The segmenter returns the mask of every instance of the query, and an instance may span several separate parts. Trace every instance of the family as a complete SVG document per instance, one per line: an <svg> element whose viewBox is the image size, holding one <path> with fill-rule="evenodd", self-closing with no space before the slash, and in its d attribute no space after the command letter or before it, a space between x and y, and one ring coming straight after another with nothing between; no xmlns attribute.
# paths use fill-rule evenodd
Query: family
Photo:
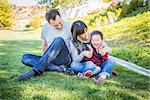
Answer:
<svg viewBox="0 0 150 100"><path fill-rule="evenodd" d="M108 58L108 56L111 52L111 50L104 41L103 39L103 35L100 31L96 30L92 32L88 32L88 28L86 24L82 21L79 20L72 23L66 22L62 20L61 21L61 16L58 10L54 9L50 9L45 15L45 17L47 21L47 23L43 25L41 36L42 41L43 39L42 46L43 55L41 56L34 55L30 54L24 54L22 57L22 63L26 65L31 67L32 69L27 72L17 76L17 80L25 80L29 79L34 76L42 75L44 71L51 71L62 72L70 74L76 74L78 77L87 79L92 77L94 78L94 82L100 84L104 84L106 79L112 74L112 71L114 67L115 66L113 61L112 60Z"/></svg>

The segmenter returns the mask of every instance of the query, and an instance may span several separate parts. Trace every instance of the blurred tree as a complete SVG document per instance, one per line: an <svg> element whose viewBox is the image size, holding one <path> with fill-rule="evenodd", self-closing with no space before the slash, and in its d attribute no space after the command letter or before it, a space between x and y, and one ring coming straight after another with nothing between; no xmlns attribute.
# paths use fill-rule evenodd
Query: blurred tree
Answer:
<svg viewBox="0 0 150 100"><path fill-rule="evenodd" d="M52 6L52 8L54 8L58 6L59 5L69 5L67 4L76 5L77 4L77 0L37 0L39 4L44 4L48 6Z"/></svg>
<svg viewBox="0 0 150 100"><path fill-rule="evenodd" d="M12 26L13 24L13 20L12 22L13 18L13 12L11 6L8 1L9 0L0 0L0 28L6 28L7 27L8 28Z"/></svg>
<svg viewBox="0 0 150 100"><path fill-rule="evenodd" d="M26 25L26 27L28 27L37 28L41 26L43 22L43 18L40 16L34 16L32 20L30 21L29 25Z"/></svg>

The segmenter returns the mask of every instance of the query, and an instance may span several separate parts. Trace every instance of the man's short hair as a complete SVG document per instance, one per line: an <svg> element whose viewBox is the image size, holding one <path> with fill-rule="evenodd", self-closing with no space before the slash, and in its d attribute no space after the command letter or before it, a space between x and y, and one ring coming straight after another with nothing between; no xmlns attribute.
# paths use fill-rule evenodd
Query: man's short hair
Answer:
<svg viewBox="0 0 150 100"><path fill-rule="evenodd" d="M50 19L55 20L57 15L61 16L60 15L60 14L58 10L56 9L52 9L48 11L45 16L46 20L49 22Z"/></svg>

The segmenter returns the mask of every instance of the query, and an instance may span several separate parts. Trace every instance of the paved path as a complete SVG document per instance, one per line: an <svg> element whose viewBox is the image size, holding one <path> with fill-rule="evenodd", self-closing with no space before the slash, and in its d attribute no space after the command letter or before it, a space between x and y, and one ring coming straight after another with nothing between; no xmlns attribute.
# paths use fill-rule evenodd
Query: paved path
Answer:
<svg viewBox="0 0 150 100"><path fill-rule="evenodd" d="M128 62L124 60L122 60L118 58L111 56L108 57L112 59L115 61L116 65L117 64L132 70L142 74L150 77L150 70L148 69L143 68L135 64Z"/></svg>

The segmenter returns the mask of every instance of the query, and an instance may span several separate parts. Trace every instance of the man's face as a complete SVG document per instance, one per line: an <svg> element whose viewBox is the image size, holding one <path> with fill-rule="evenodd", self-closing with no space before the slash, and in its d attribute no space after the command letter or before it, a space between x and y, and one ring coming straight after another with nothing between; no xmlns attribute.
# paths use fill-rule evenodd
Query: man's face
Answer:
<svg viewBox="0 0 150 100"><path fill-rule="evenodd" d="M61 17L58 15L57 15L55 20L50 19L49 22L49 23L57 29L62 29Z"/></svg>

